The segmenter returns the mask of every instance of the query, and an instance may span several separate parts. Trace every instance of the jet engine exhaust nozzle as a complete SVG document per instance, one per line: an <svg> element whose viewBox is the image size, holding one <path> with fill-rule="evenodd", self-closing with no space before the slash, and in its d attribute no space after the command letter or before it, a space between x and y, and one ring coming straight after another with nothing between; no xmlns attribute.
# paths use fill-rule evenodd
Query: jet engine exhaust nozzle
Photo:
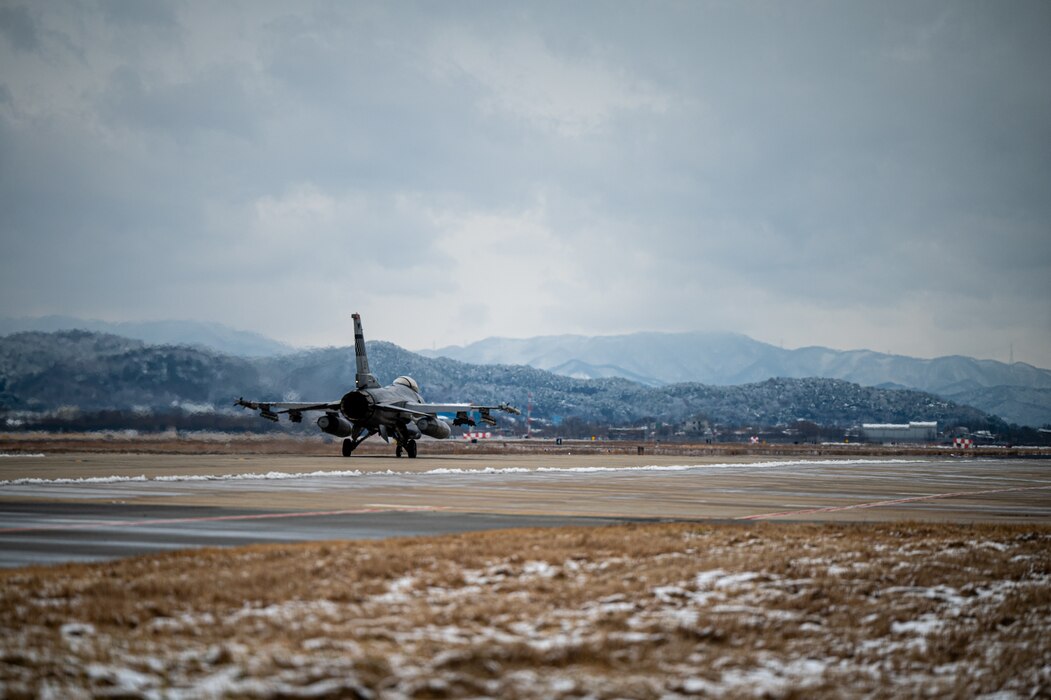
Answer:
<svg viewBox="0 0 1051 700"><path fill-rule="evenodd" d="M373 400L367 394L357 391L352 391L343 396L340 403L340 409L343 415L352 421L358 423L365 421L373 413Z"/></svg>

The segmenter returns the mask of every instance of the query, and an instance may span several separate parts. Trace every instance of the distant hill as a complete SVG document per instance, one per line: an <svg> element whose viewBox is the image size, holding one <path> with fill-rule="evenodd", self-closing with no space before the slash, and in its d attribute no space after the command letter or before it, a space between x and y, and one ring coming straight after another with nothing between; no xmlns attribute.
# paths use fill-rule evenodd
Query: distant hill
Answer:
<svg viewBox="0 0 1051 700"><path fill-rule="evenodd" d="M52 333L29 332L0 337L0 409L43 411L71 406L87 410L112 409L166 410L182 407L210 410L232 402L231 394L236 386L259 387L259 372L248 360L189 346L161 346L113 335L75 330Z"/></svg>
<svg viewBox="0 0 1051 700"><path fill-rule="evenodd" d="M573 335L547 336L524 339L491 338L468 345L421 351L425 356L450 358L472 363L523 364L578 378L623 377L653 386L684 382L697 382L710 385L740 385L778 377L791 378L819 377L844 380L865 386L914 389L965 402L1017 424L1037 426L1051 423L1051 371L1022 363L1009 364L958 356L923 359L864 350L840 351L820 346L786 350L739 334L697 332L693 333L638 333L627 335L590 337Z"/></svg>
<svg viewBox="0 0 1051 700"><path fill-rule="evenodd" d="M33 318L0 318L0 336L27 331L51 332L78 329L127 337L158 345L179 345L200 346L226 354L247 357L260 357L295 352L293 347L254 332L233 329L218 323L173 320L117 323L64 316L46 316Z"/></svg>
<svg viewBox="0 0 1051 700"><path fill-rule="evenodd" d="M525 366L473 365L446 358L428 358L379 340L368 343L370 363L380 382L387 383L403 373L414 377L421 385L426 399L436 401L510 402L524 408L531 393L534 417L555 421L570 417L615 424L649 421L675 422L699 416L724 425L760 425L789 424L801 418L827 425L847 426L862 422L901 422L920 419L937 420L942 426L965 425L974 429L1004 427L1002 422L977 410L918 391L866 387L836 379L779 379L734 386L715 386L690 383L651 387L620 378L576 379ZM264 358L237 358L201 348L151 345L135 340L81 330L50 333L19 333L0 338L0 410L49 412L68 405L91 411L105 409L229 411L237 396L265 400L335 400L354 384L353 348L330 348Z"/></svg>
<svg viewBox="0 0 1051 700"><path fill-rule="evenodd" d="M1011 387L985 387L953 393L947 393L946 397L957 403L979 407L984 411L1002 417L1011 422L1019 425L1035 427L1051 425L1051 389L1043 388Z"/></svg>

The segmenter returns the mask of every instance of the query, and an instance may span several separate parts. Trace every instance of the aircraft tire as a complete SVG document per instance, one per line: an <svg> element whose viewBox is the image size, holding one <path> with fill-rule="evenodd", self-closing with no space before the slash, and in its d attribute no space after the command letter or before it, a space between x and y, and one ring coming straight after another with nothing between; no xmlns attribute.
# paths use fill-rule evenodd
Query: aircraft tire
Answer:
<svg viewBox="0 0 1051 700"><path fill-rule="evenodd" d="M409 458L416 458L417 454L417 444L415 440L409 440L406 445L407 454Z"/></svg>
<svg viewBox="0 0 1051 700"><path fill-rule="evenodd" d="M402 455L403 449L402 447L399 443L396 447L396 457L400 458Z"/></svg>
<svg viewBox="0 0 1051 700"><path fill-rule="evenodd" d="M355 447L353 441L348 438L343 440L342 447L342 457L350 457Z"/></svg>

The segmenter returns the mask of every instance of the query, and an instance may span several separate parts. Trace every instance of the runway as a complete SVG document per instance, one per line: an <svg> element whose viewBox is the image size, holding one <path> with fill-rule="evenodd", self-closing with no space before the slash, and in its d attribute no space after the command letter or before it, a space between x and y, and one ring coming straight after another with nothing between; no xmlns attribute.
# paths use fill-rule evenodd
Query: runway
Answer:
<svg viewBox="0 0 1051 700"><path fill-rule="evenodd" d="M368 509L315 513L275 513L266 511L195 506L168 506L148 507L120 504L23 502L0 504L0 567L94 561L196 547L221 547L273 542L373 539L419 535L430 535L518 527L545 527L612 524L614 519L544 516L519 516Z"/></svg>
<svg viewBox="0 0 1051 700"><path fill-rule="evenodd" d="M605 524L630 520L848 520L852 521L903 520L974 522L1051 522L1051 460L878 458L800 459L650 457L592 454L437 456L417 459L272 456L74 454L0 459L0 566L94 560L181 548L301 540L352 539L459 532L493 528Z"/></svg>

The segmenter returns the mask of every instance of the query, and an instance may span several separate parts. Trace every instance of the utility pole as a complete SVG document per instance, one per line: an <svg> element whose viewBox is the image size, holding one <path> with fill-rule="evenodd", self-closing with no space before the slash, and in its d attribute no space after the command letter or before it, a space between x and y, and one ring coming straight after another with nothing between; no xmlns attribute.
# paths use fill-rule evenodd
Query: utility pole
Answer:
<svg viewBox="0 0 1051 700"><path fill-rule="evenodd" d="M526 438L529 439L531 438L531 414L533 394L530 392L528 393L527 414L527 427Z"/></svg>

